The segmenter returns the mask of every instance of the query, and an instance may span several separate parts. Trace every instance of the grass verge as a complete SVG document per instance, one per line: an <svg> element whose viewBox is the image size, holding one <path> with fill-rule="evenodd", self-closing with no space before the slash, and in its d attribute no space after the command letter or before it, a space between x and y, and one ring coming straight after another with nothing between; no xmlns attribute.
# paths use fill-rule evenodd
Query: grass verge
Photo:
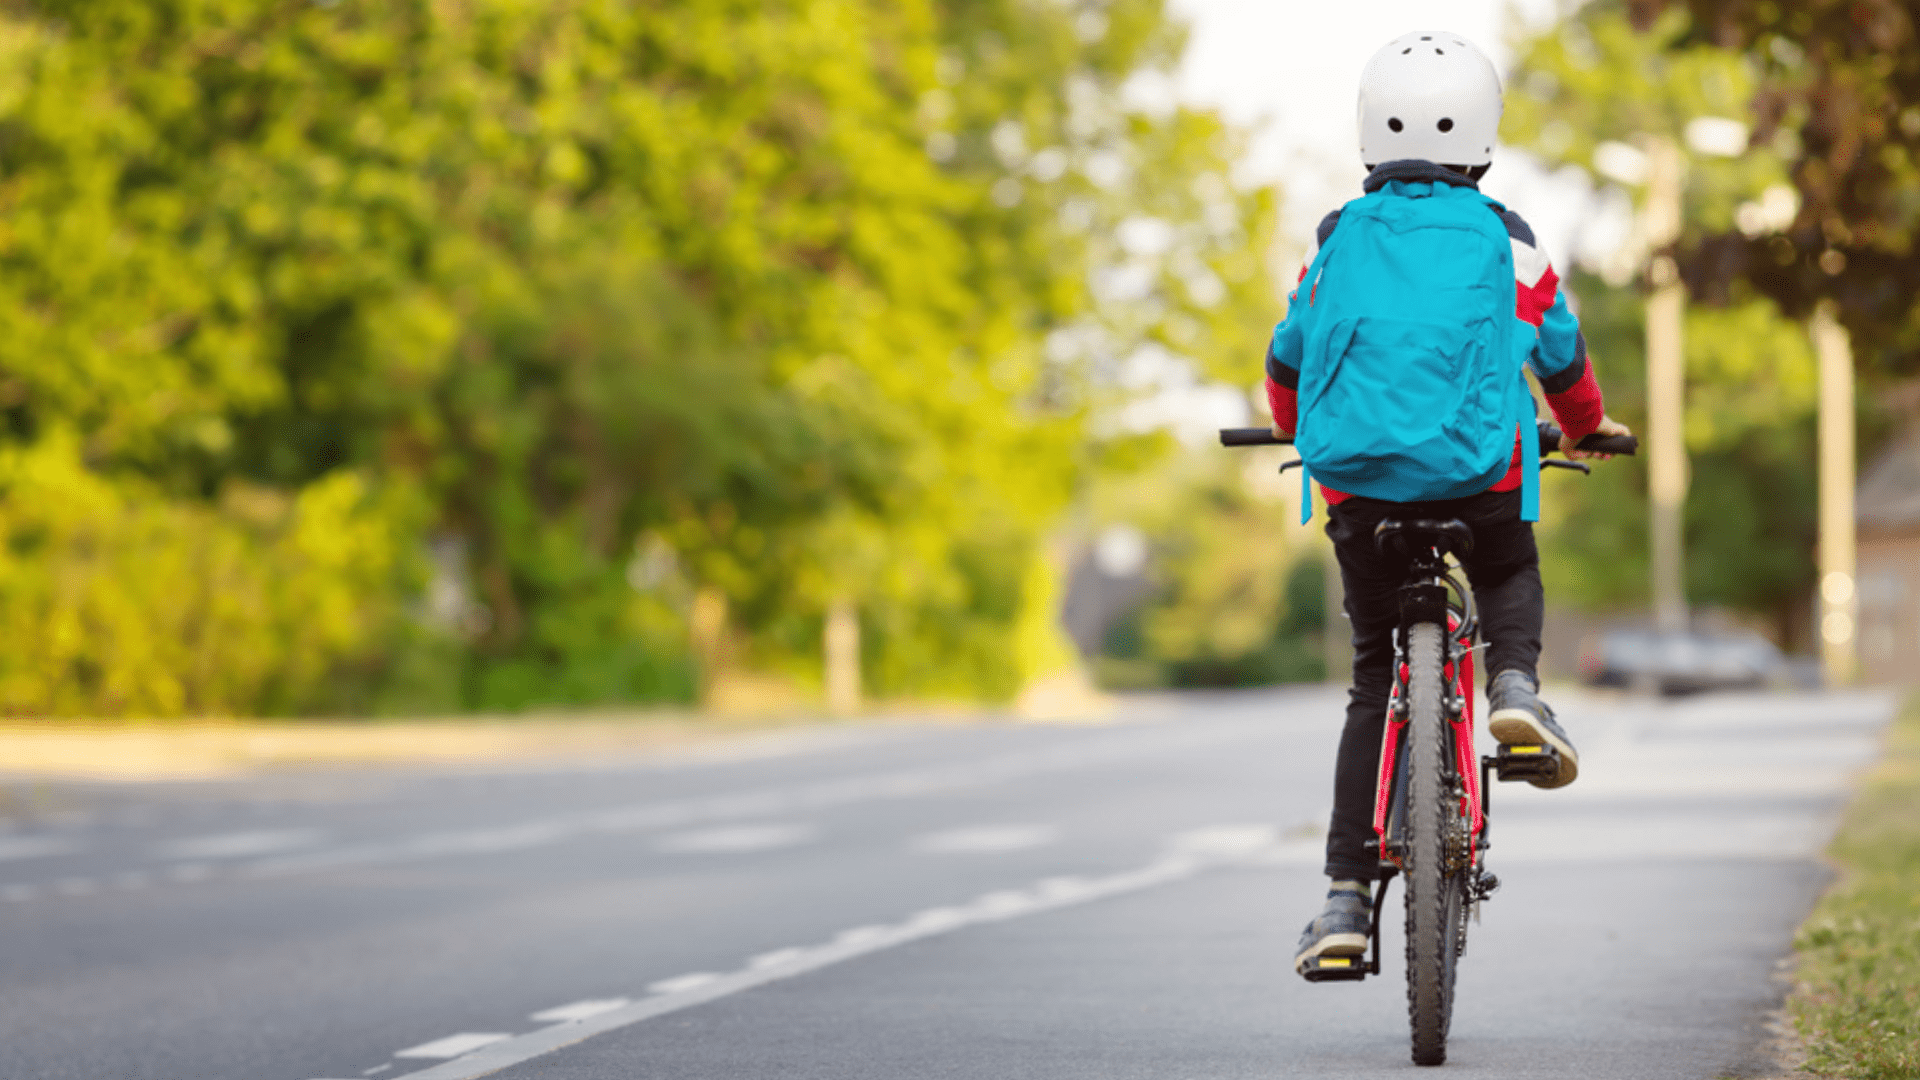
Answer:
<svg viewBox="0 0 1920 1080"><path fill-rule="evenodd" d="M1797 937L1801 986L1791 1002L1797 1025L1807 1045L1809 1071L1861 1080L1897 1080L1920 1077L1920 694L1910 699L1890 729L1883 759L1865 779L1829 852L1843 875L1818 904Z"/></svg>

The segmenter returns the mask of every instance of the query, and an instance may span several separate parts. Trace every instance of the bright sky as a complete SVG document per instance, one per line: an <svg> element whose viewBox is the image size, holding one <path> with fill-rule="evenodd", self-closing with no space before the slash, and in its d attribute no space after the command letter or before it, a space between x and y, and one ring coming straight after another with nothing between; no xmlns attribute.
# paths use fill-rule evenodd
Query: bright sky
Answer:
<svg viewBox="0 0 1920 1080"><path fill-rule="evenodd" d="M1285 233L1298 247L1326 212L1360 194L1361 167L1356 147L1355 118L1358 77L1368 57L1385 42L1415 29L1444 29L1463 34L1487 53L1504 75L1512 61L1508 41L1516 30L1550 24L1561 0L1171 0L1171 7L1192 25L1188 54L1179 78L1181 93L1188 101L1219 107L1228 118L1259 133L1243 179L1283 186ZM1580 235L1593 217L1589 184L1573 175L1549 177L1518 153L1501 152L1482 187L1526 217L1556 262L1569 263L1576 251L1606 246L1607 235Z"/></svg>

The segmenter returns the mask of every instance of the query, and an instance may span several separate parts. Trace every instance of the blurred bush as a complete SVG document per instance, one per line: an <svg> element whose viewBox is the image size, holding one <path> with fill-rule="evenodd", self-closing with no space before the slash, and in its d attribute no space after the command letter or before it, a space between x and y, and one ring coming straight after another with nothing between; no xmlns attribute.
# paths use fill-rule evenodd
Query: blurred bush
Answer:
<svg viewBox="0 0 1920 1080"><path fill-rule="evenodd" d="M1086 422L1124 399L1111 369L1143 342L1206 357L1252 356L1264 329L1270 200L1229 185L1234 133L1156 93L1182 42L1157 0L1034 5L993 0L679 0L664 4L210 0L38 0L0 8L0 611L11 636L0 707L15 715L409 711L692 698L714 665L739 662L817 682L821 612L842 596L859 606L871 693L1003 697L1062 656L1041 538L1087 476L1137 462L1136 435Z"/></svg>
<svg viewBox="0 0 1920 1080"><path fill-rule="evenodd" d="M1226 453L1216 448L1194 452L1148 474L1110 485L1096 504L1105 517L1125 521L1143 532L1149 545L1148 589L1142 601L1110 627L1094 666L1097 677L1110 689L1237 687L1319 680L1325 676L1326 589L1324 545L1297 524L1297 485L1266 475L1277 462L1268 454Z"/></svg>
<svg viewBox="0 0 1920 1080"><path fill-rule="evenodd" d="M169 715L283 708L322 697L334 658L382 631L398 567L394 508L377 504L358 475L341 469L291 496L234 481L208 506L173 502L138 484L109 484L83 466L72 436L54 431L30 447L0 450L0 631L10 644L0 655L0 709L16 715L104 712Z"/></svg>

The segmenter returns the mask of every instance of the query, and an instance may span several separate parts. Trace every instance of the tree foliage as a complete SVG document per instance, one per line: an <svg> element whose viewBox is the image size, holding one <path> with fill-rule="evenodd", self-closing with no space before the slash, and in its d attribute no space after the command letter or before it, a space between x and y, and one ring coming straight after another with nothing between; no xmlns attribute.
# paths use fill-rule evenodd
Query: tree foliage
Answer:
<svg viewBox="0 0 1920 1080"><path fill-rule="evenodd" d="M1142 531L1150 550L1141 602L1111 627L1094 666L1095 674L1111 688L1248 686L1319 680L1325 672L1327 554L1312 532L1297 525L1297 473L1276 474L1282 453L1240 451L1224 455L1215 447L1172 458L1161 467L1104 485L1089 508L1098 519L1124 522Z"/></svg>
<svg viewBox="0 0 1920 1080"><path fill-rule="evenodd" d="M1815 364L1805 329L1744 283L1724 281L1696 298L1685 319L1686 433L1690 478L1685 514L1686 586L1690 602L1769 619L1788 643L1805 635L1804 605L1813 581ZM1670 12L1644 33L1636 30L1623 3L1595 3L1523 44L1502 136L1553 166L1591 168L1603 142L1634 144L1650 136L1685 142L1685 129L1695 118L1746 116L1762 85L1761 68L1751 56L1689 37L1685 13ZM1559 481L1553 494L1543 569L1552 599L1599 610L1644 607L1649 568L1645 464L1618 458L1579 482ZM1644 236L1634 236L1623 253L1630 273L1611 282L1584 272L1568 278L1610 412L1640 431L1645 426ZM1688 154L1681 235L1674 248L1700 266L1718 237L1733 233L1786 177L1790 161L1764 140L1734 158Z"/></svg>
<svg viewBox="0 0 1920 1080"><path fill-rule="evenodd" d="M1667 38L1681 48L1705 42L1742 52L1756 68L1760 86L1751 106L1754 145L1775 146L1789 161L1802 209L1782 234L1749 236L1730 230L1701 246L1688 274L1703 289L1723 288L1731 281L1749 282L1801 317L1821 298L1834 298L1860 358L1870 369L1910 375L1920 367L1920 149L1920 5L1910 0L1817 0L1800 4L1771 0L1631 0L1639 24L1659 27L1660 12L1685 11L1684 30Z"/></svg>
<svg viewBox="0 0 1920 1080"><path fill-rule="evenodd" d="M47 652L10 658L0 706L13 713L148 713L509 707L673 697L693 686L686 600L695 588L721 595L752 662L810 673L822 610L837 596L860 605L872 691L1003 697L1047 660L1050 588L1040 540L1087 471L1124 457L1125 436L1088 423L1116 403L1111 364L1146 341L1205 356L1245 350L1243 312L1266 293L1258 257L1272 208L1225 183L1234 137L1211 115L1135 102L1140 82L1176 59L1182 39L1156 0L1077 5L994 0L611 0L287 3L282 0L41 0L0 5L0 528L0 621Z"/></svg>

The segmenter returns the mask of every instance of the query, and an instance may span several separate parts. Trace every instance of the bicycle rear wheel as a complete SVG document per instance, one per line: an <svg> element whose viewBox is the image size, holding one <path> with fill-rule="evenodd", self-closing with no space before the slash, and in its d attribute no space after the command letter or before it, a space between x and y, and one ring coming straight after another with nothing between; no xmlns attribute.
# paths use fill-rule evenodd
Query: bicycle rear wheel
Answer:
<svg viewBox="0 0 1920 1080"><path fill-rule="evenodd" d="M1449 781L1448 725L1442 711L1444 633L1439 625L1422 622L1408 630L1409 712L1407 731L1406 811L1408 818L1405 883L1407 975L1413 1063L1437 1066L1445 1061L1461 925L1465 912L1461 875L1448 872L1446 839L1457 814Z"/></svg>

